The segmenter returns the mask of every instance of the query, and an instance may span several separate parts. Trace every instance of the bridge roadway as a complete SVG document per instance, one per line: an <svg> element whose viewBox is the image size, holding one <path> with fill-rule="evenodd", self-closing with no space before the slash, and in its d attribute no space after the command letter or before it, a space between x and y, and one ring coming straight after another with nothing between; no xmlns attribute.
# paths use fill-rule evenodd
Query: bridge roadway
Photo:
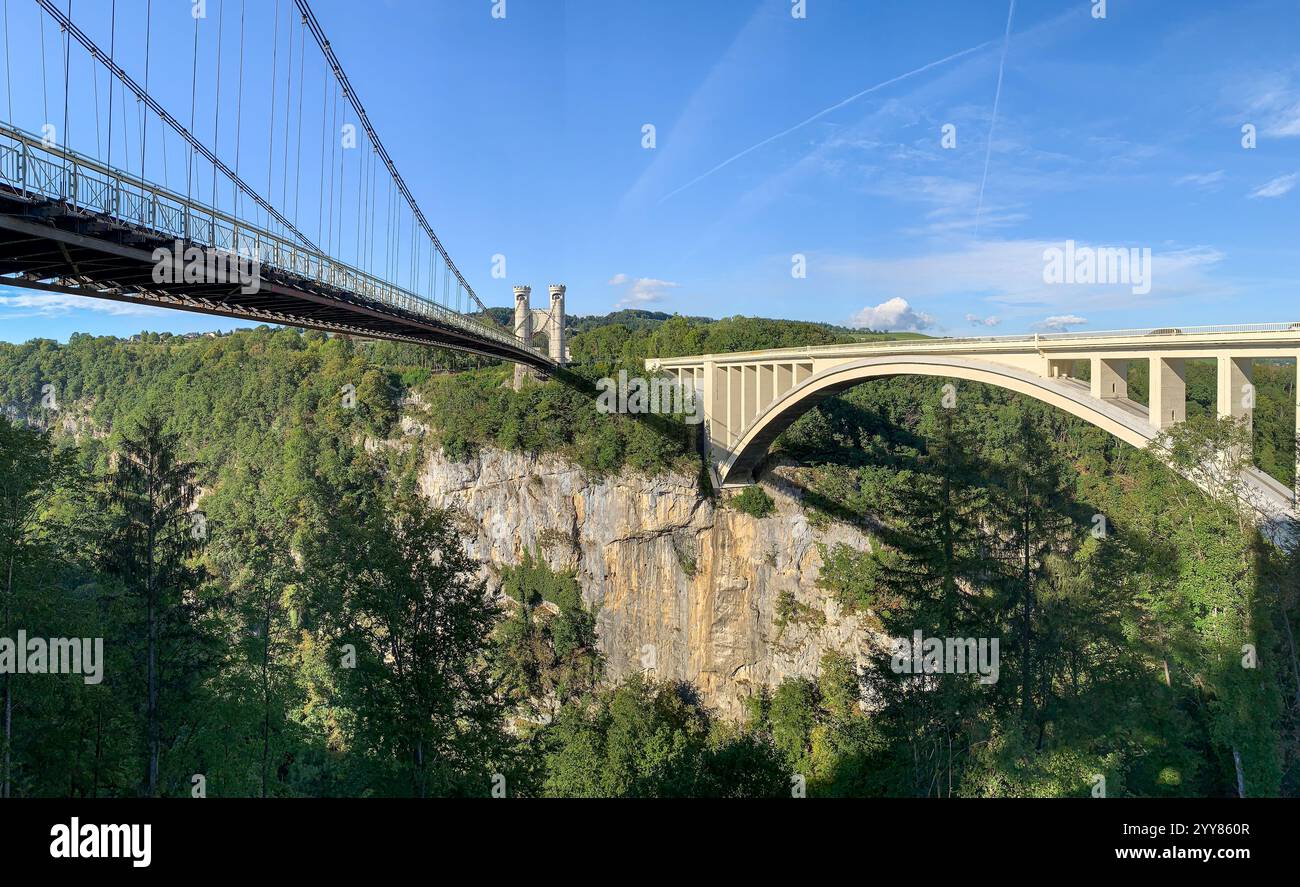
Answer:
<svg viewBox="0 0 1300 887"><path fill-rule="evenodd" d="M72 151L48 144L32 135L0 123L0 284L379 338L450 348L522 363L544 371L556 365L546 354L524 343L480 313L462 313L348 265L290 237L271 232ZM256 293L236 280L156 281L156 248L172 253L177 243L222 258L256 260Z"/></svg>
<svg viewBox="0 0 1300 887"><path fill-rule="evenodd" d="M1217 362L1217 414L1251 424L1254 410L1253 361L1300 359L1300 322L1210 327L1165 328L1121 331L873 342L646 360L647 370L665 373L702 397L706 442L715 483L726 488L749 484L773 440L797 418L822 400L872 378L911 375L982 382L1028 395L1092 423L1135 447L1145 448L1186 417L1186 360L1207 359ZM1296 492L1254 468L1243 473L1237 490L1267 522L1296 520ZM1151 374L1149 406L1128 398L1128 365L1136 361L1147 362ZM1296 434L1300 439L1300 408Z"/></svg>

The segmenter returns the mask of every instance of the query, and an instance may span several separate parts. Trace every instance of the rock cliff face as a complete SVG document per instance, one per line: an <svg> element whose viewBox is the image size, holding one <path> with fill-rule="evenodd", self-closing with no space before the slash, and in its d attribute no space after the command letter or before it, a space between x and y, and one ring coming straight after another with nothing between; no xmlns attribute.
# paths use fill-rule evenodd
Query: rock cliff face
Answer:
<svg viewBox="0 0 1300 887"><path fill-rule="evenodd" d="M659 678L692 681L706 702L728 718L742 715L744 699L762 685L775 685L788 675L815 676L822 653L830 648L860 658L866 637L856 617L847 616L815 585L822 561L816 542L870 546L861 529L835 523L823 530L811 529L798 502L798 490L773 474L768 490L778 504L776 513L760 520L700 497L693 479L675 473L648 478L628 474L596 481L562 459L486 450L470 462L450 462L439 452L428 459L421 474L422 491L434 504L462 512L470 535L469 552L484 562L489 585L499 591L498 566L518 563L525 551L540 552L553 568L575 570L586 601L594 612L609 676L615 680L635 671L652 669ZM779 599L788 617L793 595L795 617L778 620Z"/></svg>

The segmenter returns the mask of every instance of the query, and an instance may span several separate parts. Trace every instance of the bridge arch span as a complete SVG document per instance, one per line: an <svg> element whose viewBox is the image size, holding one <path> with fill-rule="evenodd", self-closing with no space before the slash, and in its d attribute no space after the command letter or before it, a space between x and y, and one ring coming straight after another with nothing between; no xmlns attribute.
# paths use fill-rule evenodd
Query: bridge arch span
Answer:
<svg viewBox="0 0 1300 887"><path fill-rule="evenodd" d="M1015 367L961 357L926 355L895 355L865 358L840 364L815 373L774 401L749 426L731 448L729 457L718 465L718 475L723 487L752 483L754 471L777 436L801 416L822 401L868 380L905 375L926 376L984 383L1027 395L1079 418L1138 448L1145 448L1159 435L1141 415L1107 401L1091 397L1087 388L1067 380L1050 379Z"/></svg>

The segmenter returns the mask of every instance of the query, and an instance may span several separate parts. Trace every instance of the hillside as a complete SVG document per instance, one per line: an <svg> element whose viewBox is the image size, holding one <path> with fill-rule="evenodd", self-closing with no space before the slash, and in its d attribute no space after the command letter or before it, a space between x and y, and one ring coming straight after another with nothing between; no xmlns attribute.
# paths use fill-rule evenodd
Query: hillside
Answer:
<svg viewBox="0 0 1300 887"><path fill-rule="evenodd" d="M17 794L137 794L153 751L144 687L146 597L138 584L130 490L122 454L168 451L184 476L175 501L204 515L204 538L180 535L164 588L158 793L183 795L201 772L212 795L490 794L496 772L520 795L788 795L788 773L805 774L812 795L920 796L941 784L962 795L1087 795L1101 772L1112 796L1202 795L1297 792L1295 668L1296 563L1263 546L1226 503L1209 500L1154 461L1077 421L998 390L962 383L959 410L938 409L934 381L895 379L860 386L806 414L777 443L763 484L740 495L716 496L702 483L690 426L598 414L588 392L556 380L511 391L509 368L433 350L261 327L211 339L86 337L0 346L0 406L21 424L0 423L6 482L24 484L23 519L6 497L0 553L17 564L6 596L14 624L47 634L106 638L104 681L21 684L15 696L10 780ZM855 333L815 324L736 318L714 321L636 316L575 331L575 383L623 366L640 370L642 356L844 341ZM988 685L945 674L936 695L916 695L877 640L912 635L1001 639L1000 679ZM1291 393L1282 371L1260 373L1260 434L1277 435ZM431 642L417 609L434 600L450 645ZM392 654L418 650L421 669L405 670ZM1205 400L1205 379L1190 375L1191 399ZM415 678L426 671L447 678L437 691ZM1257 667L1242 668L1243 644L1258 651ZM47 384L58 409L41 406Z"/></svg>

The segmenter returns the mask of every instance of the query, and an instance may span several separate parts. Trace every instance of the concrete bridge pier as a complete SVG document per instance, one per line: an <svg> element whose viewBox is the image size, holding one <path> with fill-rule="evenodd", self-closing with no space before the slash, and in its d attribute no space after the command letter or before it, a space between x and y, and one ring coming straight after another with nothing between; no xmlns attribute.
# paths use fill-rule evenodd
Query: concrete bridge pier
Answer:
<svg viewBox="0 0 1300 887"><path fill-rule="evenodd" d="M1253 359L1248 357L1242 358L1220 355L1217 361L1217 414L1219 418L1229 418L1243 422L1247 431L1244 457L1249 458L1254 449L1252 440L1254 403L1253 368Z"/></svg>
<svg viewBox="0 0 1300 887"><path fill-rule="evenodd" d="M1185 358L1150 357L1149 421L1157 431L1165 431L1186 419L1186 391Z"/></svg>
<svg viewBox="0 0 1300 887"><path fill-rule="evenodd" d="M1091 361L1091 395L1099 399L1123 399L1128 397L1127 375L1129 360L1108 359L1093 357Z"/></svg>

